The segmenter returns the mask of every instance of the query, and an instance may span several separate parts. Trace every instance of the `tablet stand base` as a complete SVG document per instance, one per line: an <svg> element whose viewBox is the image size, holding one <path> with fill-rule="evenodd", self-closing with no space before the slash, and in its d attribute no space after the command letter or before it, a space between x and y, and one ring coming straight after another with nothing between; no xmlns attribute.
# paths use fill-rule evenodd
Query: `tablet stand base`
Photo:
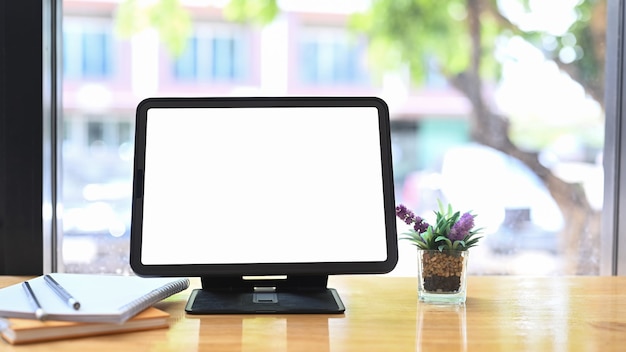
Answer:
<svg viewBox="0 0 626 352"><path fill-rule="evenodd" d="M202 277L202 289L197 289L192 292L185 309L188 314L326 314L339 314L344 312L345 308L336 290L327 286L328 275L319 276L289 276L285 279L245 279L241 277Z"/></svg>

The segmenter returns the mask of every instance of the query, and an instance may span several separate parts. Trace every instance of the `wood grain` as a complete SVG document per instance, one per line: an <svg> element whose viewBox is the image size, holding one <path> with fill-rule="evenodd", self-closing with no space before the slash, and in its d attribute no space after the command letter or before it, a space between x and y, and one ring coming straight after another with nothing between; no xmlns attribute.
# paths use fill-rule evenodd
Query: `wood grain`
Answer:
<svg viewBox="0 0 626 352"><path fill-rule="evenodd" d="M157 307L172 313L170 329L75 339L22 346L12 346L0 341L0 350L7 351L196 351L513 351L621 351L626 345L626 277L561 277L477 276L468 278L468 297L465 306L437 306L417 302L416 279L390 276L339 276L330 278L329 286L337 289L346 307L345 315L219 315L193 316L184 314L184 306L192 288L159 303ZM0 276L0 287L20 282L27 278ZM192 287L199 287L199 280L192 280Z"/></svg>

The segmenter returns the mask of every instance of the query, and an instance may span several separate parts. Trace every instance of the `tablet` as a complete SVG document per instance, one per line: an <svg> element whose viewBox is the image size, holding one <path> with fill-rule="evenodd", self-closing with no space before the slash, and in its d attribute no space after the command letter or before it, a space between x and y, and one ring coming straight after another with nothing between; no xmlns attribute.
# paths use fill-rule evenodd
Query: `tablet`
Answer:
<svg viewBox="0 0 626 352"><path fill-rule="evenodd" d="M285 285L272 279L270 287L288 287L304 285L325 286L328 275L387 273L397 264L397 241L388 107L383 100L373 97L269 97L225 98L149 98L137 105L130 259L132 269L140 275L201 277L205 290L256 290L257 280L247 281L246 277L286 276Z"/></svg>

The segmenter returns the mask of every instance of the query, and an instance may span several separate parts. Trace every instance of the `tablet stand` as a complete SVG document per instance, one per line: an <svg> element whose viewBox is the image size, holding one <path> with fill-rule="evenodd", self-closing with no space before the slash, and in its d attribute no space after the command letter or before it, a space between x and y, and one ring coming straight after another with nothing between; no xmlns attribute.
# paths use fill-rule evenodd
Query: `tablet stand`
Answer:
<svg viewBox="0 0 626 352"><path fill-rule="evenodd" d="M202 289L193 290L185 309L188 314L245 314L276 313L281 314L302 313L336 314L345 312L344 305L335 289L327 287L328 275L297 276L289 276L285 279L248 279L238 276L216 277L201 277Z"/></svg>

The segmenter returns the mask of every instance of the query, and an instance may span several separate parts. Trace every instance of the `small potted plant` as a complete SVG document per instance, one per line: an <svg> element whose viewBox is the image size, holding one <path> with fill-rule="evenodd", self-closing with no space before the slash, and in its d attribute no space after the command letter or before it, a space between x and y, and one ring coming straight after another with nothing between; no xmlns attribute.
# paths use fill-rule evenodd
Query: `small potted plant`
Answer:
<svg viewBox="0 0 626 352"><path fill-rule="evenodd" d="M468 249L477 245L480 238L475 236L483 229L476 229L474 222L475 215L470 212L462 213L454 210L450 204L446 207L438 200L439 210L435 211L436 219L434 225L430 225L422 218L416 215L405 206L401 204L396 207L396 216L407 224L413 226L410 230L404 233L402 238L410 241L418 248L418 297L420 301L457 304L464 303L466 299L466 286L467 264L469 253Z"/></svg>

